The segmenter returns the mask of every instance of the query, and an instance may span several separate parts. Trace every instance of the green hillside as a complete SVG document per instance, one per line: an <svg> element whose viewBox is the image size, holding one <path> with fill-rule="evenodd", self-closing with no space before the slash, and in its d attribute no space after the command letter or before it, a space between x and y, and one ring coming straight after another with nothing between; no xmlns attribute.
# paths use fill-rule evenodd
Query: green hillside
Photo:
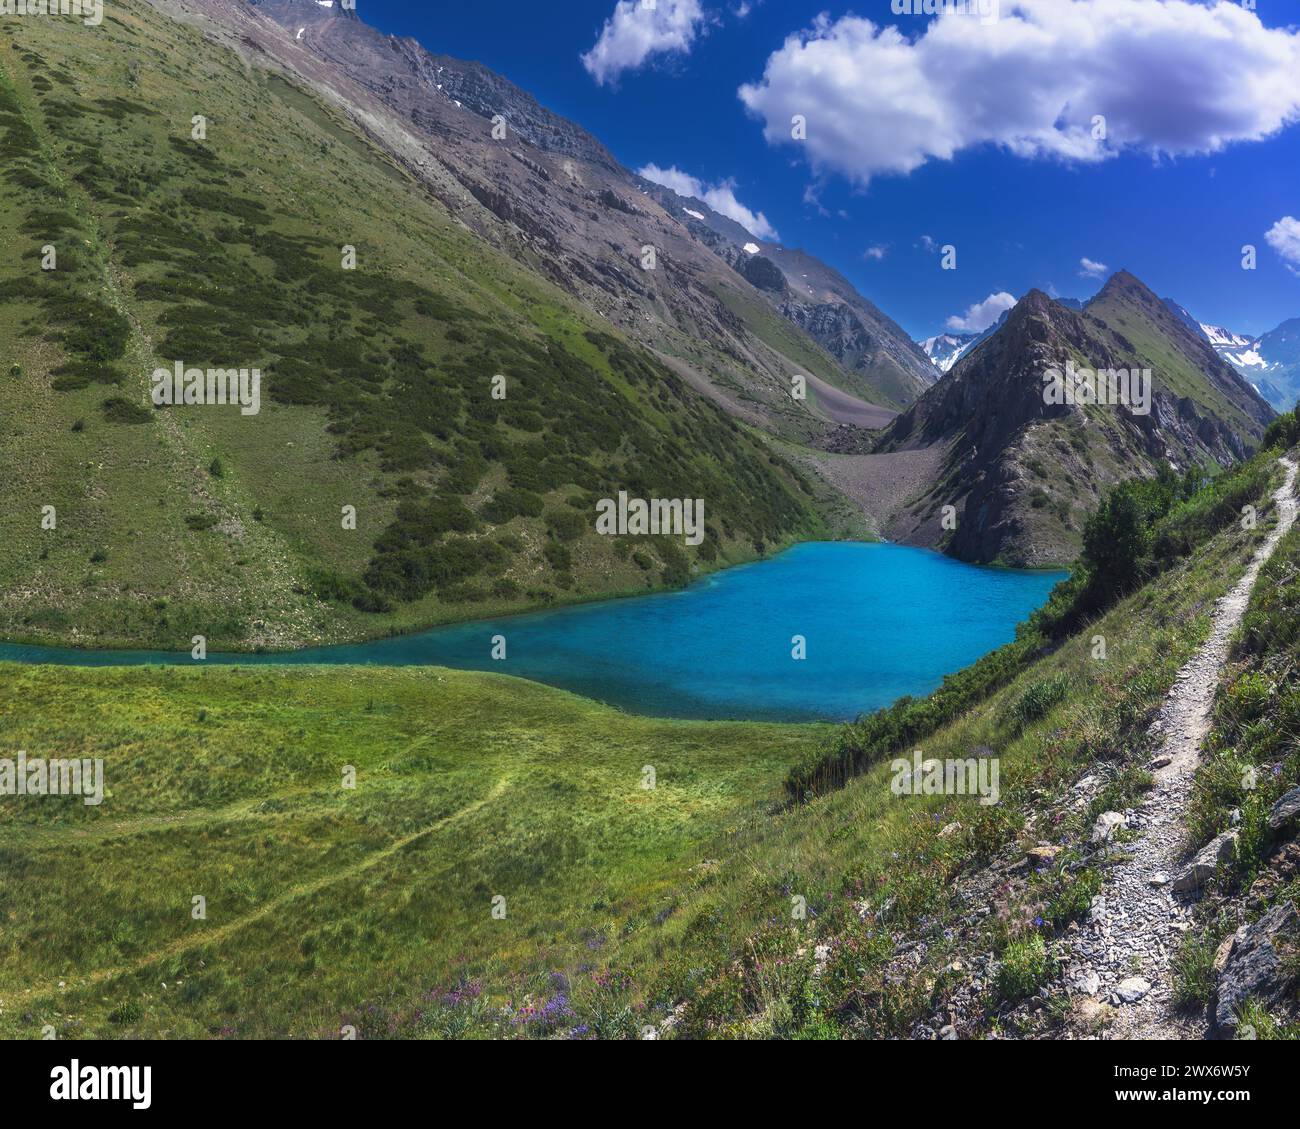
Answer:
<svg viewBox="0 0 1300 1129"><path fill-rule="evenodd" d="M330 108L144 5L116 6L99 29L53 20L6 21L0 41L0 143L6 192L0 206L1 473L7 484L0 520L0 630L7 638L185 648L196 633L218 648L284 647L375 635L438 622L671 585L824 530L810 486L792 467L646 353L630 346L554 288L485 245ZM677 538L633 539L595 536L594 503L623 489L639 497L704 498L708 536L697 549ZM151 407L149 373L175 365L261 369L261 413L245 417L236 406ZM58 269L42 270L45 246L55 248ZM356 270L344 269L344 247L356 248ZM492 397L496 375L506 376L504 400ZM356 529L344 528L344 507L356 507ZM203 138L192 139L196 114L206 120ZM52 506L57 528L41 527Z"/></svg>

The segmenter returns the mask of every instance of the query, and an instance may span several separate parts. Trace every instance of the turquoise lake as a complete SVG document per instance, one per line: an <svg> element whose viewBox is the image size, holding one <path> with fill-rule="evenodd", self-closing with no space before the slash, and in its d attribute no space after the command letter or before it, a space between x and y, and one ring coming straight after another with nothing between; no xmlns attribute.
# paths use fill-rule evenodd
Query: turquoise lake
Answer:
<svg viewBox="0 0 1300 1129"><path fill-rule="evenodd" d="M904 695L925 696L951 674L1013 638L1016 625L1044 603L1065 572L1024 572L968 566L932 552L885 544L807 543L767 560L714 574L685 590L440 628L423 633L363 643L279 654L209 655L208 664L336 664L437 665L510 674L560 687L637 713L676 718L774 720L847 720L887 705ZM187 652L91 651L0 644L0 660L80 665L195 664ZM492 660L493 636L505 636L507 659ZM806 660L792 658L792 638L806 639Z"/></svg>

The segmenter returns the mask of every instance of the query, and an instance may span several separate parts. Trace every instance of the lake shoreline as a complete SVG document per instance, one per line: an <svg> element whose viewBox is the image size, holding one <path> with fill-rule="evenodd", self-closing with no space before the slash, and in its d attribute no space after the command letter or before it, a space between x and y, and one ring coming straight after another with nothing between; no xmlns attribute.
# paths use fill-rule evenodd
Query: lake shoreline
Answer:
<svg viewBox="0 0 1300 1129"><path fill-rule="evenodd" d="M302 652L396 641L443 629L479 622L509 621L536 615L606 604L624 603L645 598L683 594L718 577L777 560L788 553L806 546L829 545L880 545L901 547L951 560L970 568L1021 574L1055 574L1069 571L1067 566L1046 566L1031 568L1016 568L1000 564L978 564L960 561L930 547L909 545L879 537L875 538L820 538L792 541L767 554L702 572L681 588L656 587L640 590L595 594L507 612L482 614L482 606L463 608L463 613L372 632L361 633L327 643L316 643L291 647L221 647L220 655L259 656L289 656ZM173 655L178 659L190 653L187 648L171 650L149 646L141 640L114 639L86 644L65 640L52 641L40 635L15 634L0 637L0 653L5 648L81 651L91 653L148 651Z"/></svg>
<svg viewBox="0 0 1300 1129"><path fill-rule="evenodd" d="M722 721L844 722L888 705L902 696L925 696L945 678L1013 639L1017 625L1044 603L1065 572L1024 571L964 564L936 552L883 542L802 542L778 554L709 574L685 588L475 620L363 642L272 652L209 650L199 659L190 652L137 648L73 648L0 643L0 661L33 666L107 667L164 666L181 669L205 666L435 667L503 673L559 688L640 716Z"/></svg>

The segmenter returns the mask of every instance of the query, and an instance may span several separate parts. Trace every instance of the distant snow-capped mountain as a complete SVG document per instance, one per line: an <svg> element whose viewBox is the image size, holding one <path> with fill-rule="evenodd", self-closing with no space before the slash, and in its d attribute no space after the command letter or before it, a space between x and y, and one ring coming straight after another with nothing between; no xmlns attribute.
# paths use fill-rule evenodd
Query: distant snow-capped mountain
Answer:
<svg viewBox="0 0 1300 1129"><path fill-rule="evenodd" d="M945 333L928 338L918 343L923 351L940 371L945 373L982 338L983 334L967 333Z"/></svg>
<svg viewBox="0 0 1300 1129"><path fill-rule="evenodd" d="M1213 345L1237 348L1253 345L1254 339L1227 330L1221 327L1198 322L1198 327L1201 331Z"/></svg>
<svg viewBox="0 0 1300 1129"><path fill-rule="evenodd" d="M1183 307L1167 297L1164 302L1172 312L1209 342L1219 356L1250 381L1256 389L1278 411L1291 410L1300 394L1300 319L1290 319L1274 330L1259 337L1243 335L1219 326L1200 322Z"/></svg>

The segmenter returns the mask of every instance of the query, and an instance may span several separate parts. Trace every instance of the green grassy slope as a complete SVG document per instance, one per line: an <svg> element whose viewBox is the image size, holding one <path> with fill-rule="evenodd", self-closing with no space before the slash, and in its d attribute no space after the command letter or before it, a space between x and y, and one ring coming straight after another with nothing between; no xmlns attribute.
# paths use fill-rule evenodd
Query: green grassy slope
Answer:
<svg viewBox="0 0 1300 1129"><path fill-rule="evenodd" d="M1212 351L1193 336L1145 286L1121 272L1085 307L1085 317L1096 322L1109 331L1127 366L1151 369L1155 383L1180 400L1190 400L1202 415L1211 414L1253 447L1271 416L1271 411L1251 390L1247 382L1225 366L1215 366ZM1221 380L1212 379L1207 370L1212 366L1220 369ZM1188 352L1196 349L1199 357Z"/></svg>
<svg viewBox="0 0 1300 1129"><path fill-rule="evenodd" d="M0 891L0 1037L36 1037L48 1022L64 1037L87 1035L332 1037L348 1022L368 1036L435 1032L429 998L464 975L490 976L496 1003L509 996L522 1008L530 980L560 968L597 967L627 931L649 926L665 879L701 862L700 845L749 819L820 727L665 722L630 717L557 691L504 677L441 671L357 669L241 672L74 671L0 666L0 745L11 754L102 756L109 795L98 809L64 797L0 803L0 852L6 877ZM609 1013L607 1034L635 1033L636 1014L627 1009ZM192 897L206 897L207 920L191 919ZM507 899L504 921L491 914L496 895ZM342 787L348 765L356 768L356 789ZM644 788L646 766L655 769L654 790Z"/></svg>
<svg viewBox="0 0 1300 1129"><path fill-rule="evenodd" d="M682 583L692 575L825 530L808 485L789 464L645 353L627 345L549 285L477 240L408 176L317 100L144 5L117 6L98 30L61 20L7 21L0 36L0 138L7 191L0 205L0 471L9 485L0 512L0 634L43 641L188 647L194 633L223 648L296 645L372 635L448 620ZM623 489L637 497L704 498L709 536L697 550L677 540L596 537L594 503ZM148 374L179 361L191 366L262 368L262 414L244 418L235 407L150 408ZM44 246L56 247L57 271L40 269ZM195 113L208 119L205 140L190 138ZM343 246L356 247L358 269L343 270ZM58 529L42 530L43 506L55 507ZM505 400L491 398L494 375L507 376ZM342 528L342 507L356 506L357 529Z"/></svg>

